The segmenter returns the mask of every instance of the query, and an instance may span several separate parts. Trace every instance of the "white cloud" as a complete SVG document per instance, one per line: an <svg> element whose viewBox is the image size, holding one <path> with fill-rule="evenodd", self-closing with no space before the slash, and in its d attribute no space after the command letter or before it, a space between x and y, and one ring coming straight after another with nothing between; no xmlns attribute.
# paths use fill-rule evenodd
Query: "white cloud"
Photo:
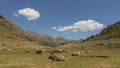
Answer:
<svg viewBox="0 0 120 68"><path fill-rule="evenodd" d="M80 30L76 29L73 29L73 32L78 32Z"/></svg>
<svg viewBox="0 0 120 68"><path fill-rule="evenodd" d="M39 11L37 11L34 9L28 8L26 8L18 10L18 12L13 14L17 17L20 15L24 16L28 19L27 20L31 21L29 20L35 20L39 18L40 16L40 15Z"/></svg>
<svg viewBox="0 0 120 68"><path fill-rule="evenodd" d="M72 25L61 27L62 26L54 27L53 28L53 29L59 31L60 32L64 32L72 30L74 32L78 32L79 31L84 32L98 30L104 28L104 25L99 23L100 22L98 22L94 20L88 20L84 21L80 21L76 22Z"/></svg>
<svg viewBox="0 0 120 68"><path fill-rule="evenodd" d="M53 29L56 29L56 27L53 27Z"/></svg>

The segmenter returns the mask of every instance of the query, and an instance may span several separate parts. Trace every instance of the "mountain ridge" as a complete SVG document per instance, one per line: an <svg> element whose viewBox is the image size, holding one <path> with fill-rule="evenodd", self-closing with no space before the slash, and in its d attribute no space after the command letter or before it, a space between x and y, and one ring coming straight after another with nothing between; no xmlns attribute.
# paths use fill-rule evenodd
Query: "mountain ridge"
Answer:
<svg viewBox="0 0 120 68"><path fill-rule="evenodd" d="M34 31L30 31L29 29L29 31L25 31L23 30L18 26L11 20L1 15L0 16L0 28L1 26L0 31L0 36L1 34L0 38L2 42L3 39L8 40L6 39L15 40L19 40L17 39L22 40L24 40L33 42L37 43L41 45L53 46L62 45L70 43L70 40L66 39L62 37L62 39L59 39L59 40L52 37L46 34L38 33Z"/></svg>
<svg viewBox="0 0 120 68"><path fill-rule="evenodd" d="M108 40L114 38L120 38L120 22L116 22L116 23L110 25L103 29L100 33L93 36L93 35L87 38L86 41L90 41L91 39L91 41L100 40Z"/></svg>
<svg viewBox="0 0 120 68"><path fill-rule="evenodd" d="M2 16L1 14L0 17L0 28L1 26L0 31L1 37L8 38L6 39L11 38L17 38L17 37L21 38L25 38L24 35L24 31L14 23L14 22L7 18Z"/></svg>
<svg viewBox="0 0 120 68"><path fill-rule="evenodd" d="M38 33L34 31L30 31L29 29L29 31L25 31L23 30L12 21L9 19L1 15L0 16L0 28L1 26L0 31L0 36L1 34L0 38L0 42L4 41L3 40L3 39L8 40L8 39L13 40L19 40L17 39L27 41L34 42L41 45L54 46L63 45L67 44L81 42L79 41L75 42L77 41L67 39L63 37L59 36L55 38L52 37L46 34ZM108 40L112 38L120 38L120 22L116 22L115 24L110 25L103 29L100 33L95 35L96 36L91 36L84 40L82 41L89 41L104 40Z"/></svg>

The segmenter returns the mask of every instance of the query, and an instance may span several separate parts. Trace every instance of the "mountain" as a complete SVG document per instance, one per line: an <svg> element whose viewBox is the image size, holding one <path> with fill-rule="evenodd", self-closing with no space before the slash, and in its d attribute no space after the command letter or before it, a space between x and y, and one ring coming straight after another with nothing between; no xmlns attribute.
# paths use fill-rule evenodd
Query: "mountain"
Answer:
<svg viewBox="0 0 120 68"><path fill-rule="evenodd" d="M0 39L15 39L20 38L25 39L24 31L15 24L14 22L7 18L2 16L1 14L0 17Z"/></svg>
<svg viewBox="0 0 120 68"><path fill-rule="evenodd" d="M107 40L111 39L120 38L120 22L116 22L115 24L110 25L105 28L98 34L97 35L88 37L86 40L92 40L90 41L101 40Z"/></svg>
<svg viewBox="0 0 120 68"><path fill-rule="evenodd" d="M38 33L34 31L25 31L23 30L12 21L9 19L1 15L0 16L0 42L3 42L3 40L8 42L11 43L8 41L15 41L13 42L17 41L16 42L23 40L21 41L28 41L32 43L35 43L43 45L52 46L63 45L69 43L70 43L69 40L66 39L62 37L57 37L56 39L46 34Z"/></svg>
<svg viewBox="0 0 120 68"><path fill-rule="evenodd" d="M11 20L1 15L0 16L0 49L13 49L20 48L24 49L25 48L29 49L30 47L30 49L33 48L38 49L39 47L43 47L39 45L39 46L35 43L28 40L25 35L25 31L23 30L19 27Z"/></svg>
<svg viewBox="0 0 120 68"><path fill-rule="evenodd" d="M59 42L57 43L60 45L68 44L71 43L71 40L66 39L61 36L58 36L58 37L54 39Z"/></svg>
<svg viewBox="0 0 120 68"><path fill-rule="evenodd" d="M25 34L27 39L30 41L36 42L43 45L52 46L56 46L57 45L57 41L55 39L48 35L40 33L38 33L34 31L26 31Z"/></svg>
<svg viewBox="0 0 120 68"><path fill-rule="evenodd" d="M54 38L48 35L40 33L38 33L34 31L26 31L25 34L27 39L30 41L36 42L43 45L50 46L55 46L67 44L72 42L71 41L60 36L56 38Z"/></svg>

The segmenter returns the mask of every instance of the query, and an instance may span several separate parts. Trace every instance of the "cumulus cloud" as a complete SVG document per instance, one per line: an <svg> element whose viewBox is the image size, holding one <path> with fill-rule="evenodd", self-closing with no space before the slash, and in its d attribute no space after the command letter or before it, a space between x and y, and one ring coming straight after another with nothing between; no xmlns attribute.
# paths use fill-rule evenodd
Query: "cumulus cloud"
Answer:
<svg viewBox="0 0 120 68"><path fill-rule="evenodd" d="M20 15L24 16L28 19L27 20L31 21L29 20L35 20L39 18L40 16L40 15L39 11L34 10L36 9L27 8L23 8L25 9L21 9L17 11L18 12L13 14L17 17Z"/></svg>
<svg viewBox="0 0 120 68"><path fill-rule="evenodd" d="M53 29L59 31L60 32L64 32L72 30L74 32L78 32L79 31L84 32L98 30L104 28L104 25L99 23L100 22L98 22L94 20L88 20L84 21L80 21L76 22L72 25L61 27L63 26L53 27Z"/></svg>

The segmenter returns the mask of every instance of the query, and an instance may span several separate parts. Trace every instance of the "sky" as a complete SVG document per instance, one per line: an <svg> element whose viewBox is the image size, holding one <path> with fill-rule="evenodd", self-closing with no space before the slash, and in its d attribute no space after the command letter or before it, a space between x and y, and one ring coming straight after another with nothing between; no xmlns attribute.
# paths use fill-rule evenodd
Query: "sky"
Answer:
<svg viewBox="0 0 120 68"><path fill-rule="evenodd" d="M84 39L92 35L98 34L100 31L108 25L112 24L116 22L120 21L120 0L0 0L0 15L6 16L7 17L14 21L14 23L15 23L24 30L26 31L29 30L33 30L37 32L47 34L53 37L62 36L66 38L71 39L77 40L82 38Z"/></svg>

